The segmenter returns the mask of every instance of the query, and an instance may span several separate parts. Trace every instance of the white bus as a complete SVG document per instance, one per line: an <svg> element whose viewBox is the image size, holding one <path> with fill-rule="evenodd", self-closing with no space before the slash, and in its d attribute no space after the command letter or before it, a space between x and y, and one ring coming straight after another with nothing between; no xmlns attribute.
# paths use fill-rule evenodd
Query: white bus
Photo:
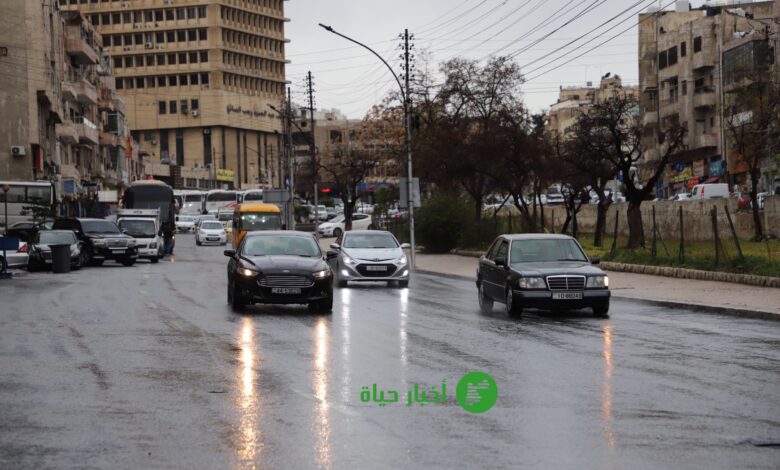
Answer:
<svg viewBox="0 0 780 470"><path fill-rule="evenodd" d="M179 196L181 197L180 206L180 213L196 213L201 214L205 197L205 192L194 190L181 190Z"/></svg>
<svg viewBox="0 0 780 470"><path fill-rule="evenodd" d="M263 189L250 189L252 190L247 190L242 193L241 202L263 202Z"/></svg>
<svg viewBox="0 0 780 470"><path fill-rule="evenodd" d="M206 194L203 204L203 208L206 213L217 213L219 209L227 205L230 205L239 202L239 192L234 190L209 190Z"/></svg>
<svg viewBox="0 0 780 470"><path fill-rule="evenodd" d="M26 182L22 181L0 181L0 226L4 226L6 221L6 197L7 199L7 208L8 212L7 217L9 227L18 222L33 222L33 215L32 206L45 206L52 212L56 199L56 193L54 185L51 181ZM8 192L3 191L4 186L8 186Z"/></svg>

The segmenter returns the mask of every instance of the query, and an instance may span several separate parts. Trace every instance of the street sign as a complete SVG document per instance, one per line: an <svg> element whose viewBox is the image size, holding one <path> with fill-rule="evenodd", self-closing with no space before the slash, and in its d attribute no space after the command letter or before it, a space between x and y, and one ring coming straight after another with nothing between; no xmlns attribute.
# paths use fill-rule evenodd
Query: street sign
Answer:
<svg viewBox="0 0 780 470"><path fill-rule="evenodd" d="M401 177L399 183L399 189L400 197L399 206L402 208L408 208L408 202L407 177ZM412 193L413 203L415 208L421 207L420 190L419 182L419 178L415 177L412 180Z"/></svg>
<svg viewBox="0 0 780 470"><path fill-rule="evenodd" d="M287 203L290 199L290 195L289 191L280 189L269 189L263 191L263 202L268 203Z"/></svg>

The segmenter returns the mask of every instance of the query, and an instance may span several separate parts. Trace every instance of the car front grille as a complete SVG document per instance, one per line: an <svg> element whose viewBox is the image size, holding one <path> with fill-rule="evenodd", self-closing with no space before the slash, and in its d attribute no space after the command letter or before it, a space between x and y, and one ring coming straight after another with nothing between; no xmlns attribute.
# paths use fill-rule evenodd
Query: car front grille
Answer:
<svg viewBox="0 0 780 470"><path fill-rule="evenodd" d="M571 276L561 275L559 276L548 276L546 279L549 290L584 290L585 286L585 276Z"/></svg>
<svg viewBox="0 0 780 470"><path fill-rule="evenodd" d="M394 274L396 270L396 266L392 264L361 264L356 267L356 269L362 276L367 277L386 277L390 276ZM385 266L387 270L379 271L369 270L367 266Z"/></svg>
<svg viewBox="0 0 780 470"><path fill-rule="evenodd" d="M126 247L128 243L129 242L125 239L106 239L106 246L111 247Z"/></svg>
<svg viewBox="0 0 780 470"><path fill-rule="evenodd" d="M303 288L307 288L313 286L313 281L308 277L301 275L267 275L258 279L258 285L262 287L282 287Z"/></svg>

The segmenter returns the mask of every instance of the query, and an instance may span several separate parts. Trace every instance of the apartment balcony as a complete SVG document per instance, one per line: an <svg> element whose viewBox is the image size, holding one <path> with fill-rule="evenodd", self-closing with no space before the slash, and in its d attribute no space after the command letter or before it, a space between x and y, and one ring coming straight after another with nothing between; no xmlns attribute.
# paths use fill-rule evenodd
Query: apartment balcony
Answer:
<svg viewBox="0 0 780 470"><path fill-rule="evenodd" d="M719 135L712 133L707 133L703 134L695 135L694 142L696 148L714 147L718 147L719 143Z"/></svg>
<svg viewBox="0 0 780 470"><path fill-rule="evenodd" d="M60 142L64 144L75 144L79 142L79 135L75 125L72 121L67 120L62 123L55 125L55 133Z"/></svg>
<svg viewBox="0 0 780 470"><path fill-rule="evenodd" d="M93 65L98 63L99 57L97 52L81 33L80 27L68 27L65 42L65 52L72 57L75 64L80 65Z"/></svg>
<svg viewBox="0 0 780 470"><path fill-rule="evenodd" d="M99 137L99 145L104 146L114 147L118 146L119 142L118 136L108 132L100 132Z"/></svg>
<svg viewBox="0 0 780 470"><path fill-rule="evenodd" d="M674 116L679 115L680 109L680 104L676 101L674 102L667 102L660 106L660 118L666 118Z"/></svg>
<svg viewBox="0 0 780 470"><path fill-rule="evenodd" d="M712 87L703 87L700 89L695 89L693 99L694 108L698 109L715 107L717 104L717 96Z"/></svg>
<svg viewBox="0 0 780 470"><path fill-rule="evenodd" d="M73 85L76 92L76 100L80 103L86 105L97 105L98 101L97 88L85 79L83 78L74 82Z"/></svg>
<svg viewBox="0 0 780 470"><path fill-rule="evenodd" d="M115 104L113 99L105 96L101 96L98 101L98 106L100 110L110 111L111 112L115 111Z"/></svg>
<svg viewBox="0 0 780 470"><path fill-rule="evenodd" d="M694 54L692 61L692 68L697 71L702 70L711 69L715 67L715 58L716 56L711 48L706 48L700 52Z"/></svg>
<svg viewBox="0 0 780 470"><path fill-rule="evenodd" d="M124 99L120 96L118 95L114 95L113 99L112 99L115 111L116 111L124 115L125 113L125 103Z"/></svg>
<svg viewBox="0 0 780 470"><path fill-rule="evenodd" d="M642 120L642 125L645 127L655 126L658 122L658 111L648 111L646 110L643 115Z"/></svg>
<svg viewBox="0 0 780 470"><path fill-rule="evenodd" d="M75 124L79 139L79 142L83 144L89 144L96 145L100 143L99 132L96 125L84 117L77 117Z"/></svg>
<svg viewBox="0 0 780 470"><path fill-rule="evenodd" d="M66 80L62 82L62 99L69 101L77 101L77 94L76 90L75 83Z"/></svg>

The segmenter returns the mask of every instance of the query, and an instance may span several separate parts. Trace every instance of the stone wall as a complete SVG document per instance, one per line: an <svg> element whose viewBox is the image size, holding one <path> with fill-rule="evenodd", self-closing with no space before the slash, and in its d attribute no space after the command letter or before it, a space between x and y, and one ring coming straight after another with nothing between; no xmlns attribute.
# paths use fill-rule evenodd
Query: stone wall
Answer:
<svg viewBox="0 0 780 470"><path fill-rule="evenodd" d="M727 205L738 235L742 239L752 238L754 234L752 212L748 211L736 212L737 201L730 199L714 199L698 201L674 201L644 202L641 206L646 237L650 239L652 235L652 212L654 206L656 211L656 221L661 237L665 240L679 240L679 211L682 207L684 221L685 239L695 241L713 240L713 233L710 211L713 206L717 206L719 235L722 240L731 239L731 233L724 209ZM765 199L765 208L760 212L765 233L780 238L780 196L770 196ZM611 205L607 214L607 236L611 237L614 231L616 210L619 214L618 227L619 235L628 236L627 215L628 203L619 203ZM580 232L595 232L596 205L583 205L578 215L578 225ZM566 212L563 206L545 206L546 227L554 226L556 231L560 231L566 217ZM516 210L512 210L513 217L518 217ZM502 214L508 215L505 209Z"/></svg>

